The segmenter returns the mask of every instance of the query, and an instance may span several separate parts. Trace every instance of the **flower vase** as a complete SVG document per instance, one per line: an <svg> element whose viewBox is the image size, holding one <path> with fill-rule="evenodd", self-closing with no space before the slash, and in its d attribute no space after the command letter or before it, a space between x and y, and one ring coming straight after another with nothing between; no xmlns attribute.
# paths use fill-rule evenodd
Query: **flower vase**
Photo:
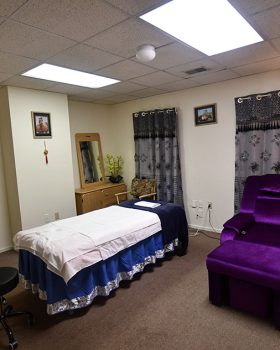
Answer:
<svg viewBox="0 0 280 350"><path fill-rule="evenodd" d="M109 181L113 183L120 183L123 178L122 176L118 175L116 176L109 176Z"/></svg>

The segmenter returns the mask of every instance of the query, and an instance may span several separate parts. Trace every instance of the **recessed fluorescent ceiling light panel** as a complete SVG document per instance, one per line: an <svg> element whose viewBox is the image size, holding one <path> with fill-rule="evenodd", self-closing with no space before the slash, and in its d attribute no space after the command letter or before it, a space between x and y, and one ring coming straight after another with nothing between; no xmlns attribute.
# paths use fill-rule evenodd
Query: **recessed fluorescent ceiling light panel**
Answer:
<svg viewBox="0 0 280 350"><path fill-rule="evenodd" d="M259 42L264 40L260 36L232 6L227 0L174 0L139 17L178 39L193 47L209 56Z"/></svg>
<svg viewBox="0 0 280 350"><path fill-rule="evenodd" d="M87 73L74 70L53 65L47 64L43 64L39 66L26 72L22 75L34 78L43 79L58 82L74 85L91 88L98 88L117 83L120 81L118 80Z"/></svg>

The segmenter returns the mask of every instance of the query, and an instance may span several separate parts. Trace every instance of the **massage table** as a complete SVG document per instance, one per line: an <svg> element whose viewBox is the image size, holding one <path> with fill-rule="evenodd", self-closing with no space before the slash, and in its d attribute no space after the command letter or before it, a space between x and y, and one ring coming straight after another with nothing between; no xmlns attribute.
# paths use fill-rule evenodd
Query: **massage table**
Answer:
<svg viewBox="0 0 280 350"><path fill-rule="evenodd" d="M119 287L120 281L125 280L131 280L136 273L143 272L146 265L155 263L156 259L163 258L167 252L174 251L179 255L185 254L188 244L188 230L186 217L184 209L179 205L157 201L130 201L70 218L56 221L37 227L18 232L14 237L15 249L19 251L19 273L27 289L31 289L33 293L38 293L40 299L47 301L47 313L51 315L66 311L82 308L90 305L96 296L108 296L111 291Z"/></svg>

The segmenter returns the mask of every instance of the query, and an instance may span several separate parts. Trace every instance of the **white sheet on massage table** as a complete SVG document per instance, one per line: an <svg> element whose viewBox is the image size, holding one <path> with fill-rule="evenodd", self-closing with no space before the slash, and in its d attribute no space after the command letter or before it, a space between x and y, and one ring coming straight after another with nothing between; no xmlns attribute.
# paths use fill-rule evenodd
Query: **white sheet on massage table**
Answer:
<svg viewBox="0 0 280 350"><path fill-rule="evenodd" d="M66 282L78 272L84 268L114 255L120 251L160 231L161 225L159 218L156 214L146 211L138 210L116 206L106 208L90 212L79 216L52 222L48 224L18 232L14 238L15 248L27 250L41 258L47 265L48 269L61 276Z"/></svg>

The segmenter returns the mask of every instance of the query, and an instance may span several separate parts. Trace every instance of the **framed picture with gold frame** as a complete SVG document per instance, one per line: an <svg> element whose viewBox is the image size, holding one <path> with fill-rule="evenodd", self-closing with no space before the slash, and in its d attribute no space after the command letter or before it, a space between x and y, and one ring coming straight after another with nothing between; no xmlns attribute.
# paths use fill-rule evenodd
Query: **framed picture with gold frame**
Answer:
<svg viewBox="0 0 280 350"><path fill-rule="evenodd" d="M50 113L40 112L31 112L32 116L33 133L33 137L36 138L52 138L51 123Z"/></svg>
<svg viewBox="0 0 280 350"><path fill-rule="evenodd" d="M217 123L217 121L216 104L211 104L209 105L208 105L197 107L194 108L195 120L195 125L197 126L210 124Z"/></svg>

